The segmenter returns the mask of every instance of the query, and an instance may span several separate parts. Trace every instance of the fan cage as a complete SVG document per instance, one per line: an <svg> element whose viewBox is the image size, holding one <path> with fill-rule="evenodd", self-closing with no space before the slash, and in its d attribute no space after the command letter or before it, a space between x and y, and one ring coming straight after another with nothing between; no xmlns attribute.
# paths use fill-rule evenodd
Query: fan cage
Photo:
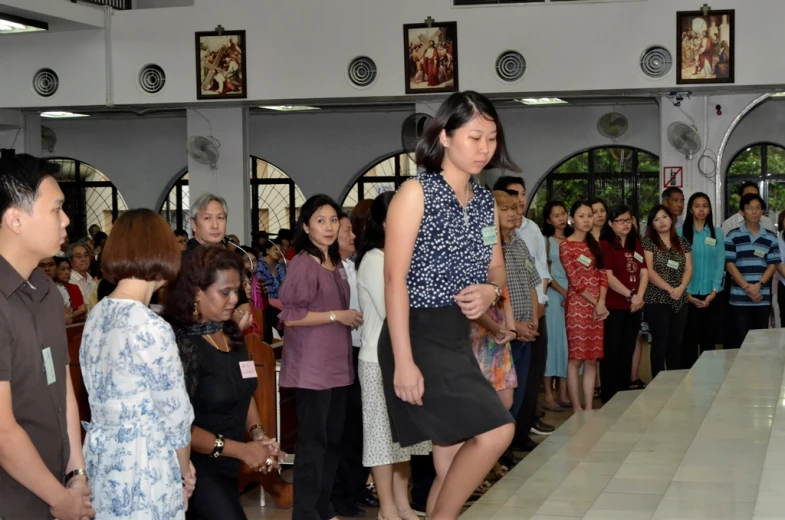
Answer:
<svg viewBox="0 0 785 520"><path fill-rule="evenodd" d="M163 68L155 64L147 64L139 71L138 84L142 91L148 94L158 94L164 89L166 81L166 76Z"/></svg>
<svg viewBox="0 0 785 520"><path fill-rule="evenodd" d="M667 75L671 70L673 62L671 53L663 47L656 46L646 49L642 54L640 60L640 67L643 74L649 78L654 79L658 79Z"/></svg>
<svg viewBox="0 0 785 520"><path fill-rule="evenodd" d="M377 68L375 63L371 58L364 56L360 56L351 61L347 69L347 75L351 84L359 88L368 88L374 83L377 77Z"/></svg>
<svg viewBox="0 0 785 520"><path fill-rule="evenodd" d="M52 69L44 68L36 72L32 81L32 87L36 94L42 97L51 97L56 93L59 87L59 77Z"/></svg>
<svg viewBox="0 0 785 520"><path fill-rule="evenodd" d="M520 80L526 72L526 61L524 57L520 52L512 50L508 50L498 56L495 63L495 69L497 77L504 82L514 82Z"/></svg>

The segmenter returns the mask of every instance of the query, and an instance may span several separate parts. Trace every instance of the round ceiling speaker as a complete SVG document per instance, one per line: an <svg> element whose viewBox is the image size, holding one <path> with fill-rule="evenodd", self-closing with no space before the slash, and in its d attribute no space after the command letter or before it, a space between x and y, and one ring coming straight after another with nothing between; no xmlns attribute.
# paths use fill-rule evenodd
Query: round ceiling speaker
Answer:
<svg viewBox="0 0 785 520"><path fill-rule="evenodd" d="M53 70L46 68L38 70L33 77L32 83L33 89L39 96L46 97L50 97L56 93L59 87L59 79L57 75Z"/></svg>
<svg viewBox="0 0 785 520"><path fill-rule="evenodd" d="M672 57L670 52L664 47L654 46L645 50L641 56L640 61L641 70L644 75L652 79L659 79L665 77L670 71L672 67Z"/></svg>
<svg viewBox="0 0 785 520"><path fill-rule="evenodd" d="M151 95L160 93L164 89L166 81L165 71L159 65L153 64L146 65L140 70L138 80L139 86L143 92Z"/></svg>
<svg viewBox="0 0 785 520"><path fill-rule="evenodd" d="M362 88L366 88L372 85L375 81L377 77L377 68L375 62L371 59L363 55L352 60L349 64L347 71L348 79L355 87Z"/></svg>
<svg viewBox="0 0 785 520"><path fill-rule="evenodd" d="M526 68L526 60L520 52L510 50L504 52L497 57L495 64L496 73L499 79L506 82L514 82L520 80L524 75Z"/></svg>

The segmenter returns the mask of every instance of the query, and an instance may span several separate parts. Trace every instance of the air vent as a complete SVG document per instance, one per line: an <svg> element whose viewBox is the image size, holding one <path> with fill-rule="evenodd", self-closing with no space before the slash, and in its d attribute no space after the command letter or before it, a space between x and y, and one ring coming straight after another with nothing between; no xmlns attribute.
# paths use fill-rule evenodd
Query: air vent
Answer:
<svg viewBox="0 0 785 520"><path fill-rule="evenodd" d="M377 68L375 63L372 59L362 56L354 59L350 62L347 71L349 81L356 87L361 88L368 88L374 83L377 77Z"/></svg>
<svg viewBox="0 0 785 520"><path fill-rule="evenodd" d="M496 74L502 81L509 82L516 82L522 78L526 69L526 61L522 54L516 51L511 50L501 53L496 60L495 66Z"/></svg>
<svg viewBox="0 0 785 520"><path fill-rule="evenodd" d="M148 94L158 94L164 89L166 80L165 72L159 65L153 64L146 65L140 70L138 79L139 85L142 91Z"/></svg>
<svg viewBox="0 0 785 520"><path fill-rule="evenodd" d="M645 50L641 56L640 61L641 70L645 76L654 79L659 79L665 77L670 71L672 67L672 57L670 52L664 47L655 46Z"/></svg>
<svg viewBox="0 0 785 520"><path fill-rule="evenodd" d="M53 70L44 68L46 69L40 69L33 77L32 85L35 92L42 97L50 97L57 92L59 85L59 79L57 75Z"/></svg>

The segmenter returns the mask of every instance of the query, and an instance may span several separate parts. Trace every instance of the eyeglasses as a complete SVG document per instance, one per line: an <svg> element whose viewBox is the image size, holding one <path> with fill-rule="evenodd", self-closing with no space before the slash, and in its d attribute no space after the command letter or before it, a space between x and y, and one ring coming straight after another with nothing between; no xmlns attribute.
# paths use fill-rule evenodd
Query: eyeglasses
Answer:
<svg viewBox="0 0 785 520"><path fill-rule="evenodd" d="M632 223L632 219L628 218L629 219L618 219L611 221L613 222L620 225L627 225Z"/></svg>

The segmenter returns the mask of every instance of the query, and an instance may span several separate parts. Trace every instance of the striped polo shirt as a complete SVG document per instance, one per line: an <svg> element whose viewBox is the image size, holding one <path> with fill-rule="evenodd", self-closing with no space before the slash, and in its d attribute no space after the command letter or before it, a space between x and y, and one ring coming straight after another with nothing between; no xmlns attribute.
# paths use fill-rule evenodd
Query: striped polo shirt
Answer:
<svg viewBox="0 0 785 520"><path fill-rule="evenodd" d="M739 228L733 230L725 237L725 258L727 263L734 263L746 281L750 283L758 282L767 268L771 265L776 265L780 263L779 245L775 234L761 226L757 237L747 230L745 223L742 223ZM760 288L764 299L756 304L748 298L744 290L731 278L730 283L731 288L730 303L736 306L769 306L771 298L771 282Z"/></svg>

